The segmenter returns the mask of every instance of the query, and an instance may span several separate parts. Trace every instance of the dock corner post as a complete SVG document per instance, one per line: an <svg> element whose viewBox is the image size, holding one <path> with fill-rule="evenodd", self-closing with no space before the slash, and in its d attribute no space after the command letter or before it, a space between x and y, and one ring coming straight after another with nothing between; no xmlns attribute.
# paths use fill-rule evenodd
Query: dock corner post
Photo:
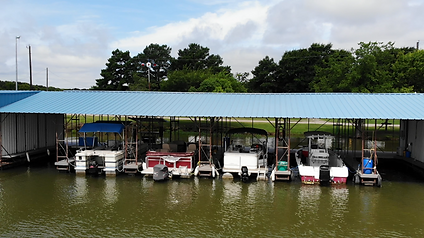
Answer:
<svg viewBox="0 0 424 238"><path fill-rule="evenodd" d="M278 118L275 118L275 126L274 124L275 128L275 170L277 170L278 158L278 149L279 137L278 139L279 135L278 136L279 131L278 129L279 127Z"/></svg>
<svg viewBox="0 0 424 238"><path fill-rule="evenodd" d="M2 122L1 113L0 115L0 167L2 170L2 147L3 149L2 140Z"/></svg>

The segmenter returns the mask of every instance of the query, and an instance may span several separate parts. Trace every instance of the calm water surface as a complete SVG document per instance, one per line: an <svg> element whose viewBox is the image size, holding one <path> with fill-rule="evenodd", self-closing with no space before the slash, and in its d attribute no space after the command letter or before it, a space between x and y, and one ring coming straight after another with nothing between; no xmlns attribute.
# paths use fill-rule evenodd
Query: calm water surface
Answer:
<svg viewBox="0 0 424 238"><path fill-rule="evenodd" d="M385 180L382 188L367 187L350 184L343 186L324 187L302 185L298 182L281 182L271 183L262 181L247 183L226 180L198 178L163 182L155 182L150 178L123 175L116 177L89 177L57 172L53 166L30 167L0 171L0 237L194 237L357 237L361 236L384 237L424 237L424 182L411 179L403 179L408 175L396 173L393 180Z"/></svg>

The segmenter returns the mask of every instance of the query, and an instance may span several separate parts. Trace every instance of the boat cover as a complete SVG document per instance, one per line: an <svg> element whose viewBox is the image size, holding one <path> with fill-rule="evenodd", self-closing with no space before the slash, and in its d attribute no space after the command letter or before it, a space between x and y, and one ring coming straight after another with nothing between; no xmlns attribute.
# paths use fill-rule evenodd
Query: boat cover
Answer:
<svg viewBox="0 0 424 238"><path fill-rule="evenodd" d="M117 123L86 123L81 127L82 128L78 131L83 133L90 132L103 132L122 133L123 129L124 129L124 125Z"/></svg>
<svg viewBox="0 0 424 238"><path fill-rule="evenodd" d="M230 129L227 133L228 134L247 133L258 134L265 135L267 136L268 134L265 130L257 128L232 128L234 129Z"/></svg>

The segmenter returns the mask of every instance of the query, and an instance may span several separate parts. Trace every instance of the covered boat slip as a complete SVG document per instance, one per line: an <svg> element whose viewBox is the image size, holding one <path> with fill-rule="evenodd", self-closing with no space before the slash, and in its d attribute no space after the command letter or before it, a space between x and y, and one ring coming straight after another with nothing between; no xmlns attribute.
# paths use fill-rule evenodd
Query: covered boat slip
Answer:
<svg viewBox="0 0 424 238"><path fill-rule="evenodd" d="M309 131L304 133L305 137L308 141L307 146L305 146L296 152L296 161L298 165L298 170L302 183L307 184L345 184L349 173L347 168L337 152L332 150L332 145L333 147L335 137L331 133L320 131Z"/></svg>
<svg viewBox="0 0 424 238"><path fill-rule="evenodd" d="M348 141L361 139L361 130L369 128L366 121L374 119L377 126L373 129L379 136L383 119L398 123L400 119L401 132L396 155L403 156L404 151L411 152L415 160L424 161L424 154L420 149L424 143L424 139L413 135L413 122L420 126L424 117L424 96L420 94L374 94L352 93L305 93L283 94L191 93L149 92L109 92L87 91L39 92L18 92L0 92L0 98L20 97L16 100L5 100L0 106L0 115L14 114L102 115L131 116L142 118L187 118L193 120L205 120L209 122L199 127L199 133L208 133L213 138L219 138L219 132L215 131L212 120L223 120L220 118L245 119L265 118L273 125L275 132L274 154L271 156L275 158L273 176L277 179L277 173L288 173L294 165L289 165L286 171L283 162L290 163L290 151L298 147L290 144L291 130L294 124L286 121L310 118L321 119L327 124L333 125L333 133L336 137L336 149L344 159L349 160L358 158L357 151L361 151L361 147L349 146L356 144ZM223 143L212 138L209 143L209 153L199 153L198 161L209 162L211 166L213 146ZM2 120L2 129L10 127L18 129L18 126ZM12 142L26 136L11 132ZM9 156L6 152L11 150L5 147L5 139L3 134L2 155ZM88 101L100 101L109 103L100 106L96 104L89 104ZM63 140L67 138L61 131L57 129L59 140ZM30 150L28 148L15 153L24 153ZM348 167L356 167L355 161ZM378 156L381 149L377 145L377 151ZM420 133L424 128L416 127ZM407 148L412 141L414 146ZM378 161L373 158L375 167ZM198 149L203 149L203 143ZM277 169L279 164L282 170ZM178 128L177 122L174 128ZM149 131L154 134L153 130Z"/></svg>
<svg viewBox="0 0 424 238"><path fill-rule="evenodd" d="M61 114L36 114L0 113L0 169L13 167L36 161L43 158L49 157L54 155L55 147L55 132L63 129L63 120L64 116Z"/></svg>
<svg viewBox="0 0 424 238"><path fill-rule="evenodd" d="M144 166L143 164L143 169L140 173L147 175L153 175L155 165L159 164L167 166L169 172L171 176L178 176L187 178L191 176L193 172L194 168L193 163L194 165L194 158L195 152L164 152L148 151L146 154L146 161Z"/></svg>
<svg viewBox="0 0 424 238"><path fill-rule="evenodd" d="M268 134L265 130L256 128L233 128L228 131L225 137L224 144L223 166L222 171L224 173L235 174L239 176L244 180L247 180L253 173L257 181L258 180L265 180L268 169Z"/></svg>
<svg viewBox="0 0 424 238"><path fill-rule="evenodd" d="M74 169L77 174L86 174L87 172L96 173L104 173L107 175L113 175L123 170L123 166L125 155L124 131L125 127L122 122L100 122L96 123L86 123L79 129L78 133L82 134L83 136L79 138L79 146L82 146L77 150L74 158L69 158L67 157L61 160L57 159L58 160L55 164L59 170L65 170L66 163L70 166L74 166ZM107 140L101 141L102 133L107 135L108 133L113 135L112 137L107 136Z"/></svg>

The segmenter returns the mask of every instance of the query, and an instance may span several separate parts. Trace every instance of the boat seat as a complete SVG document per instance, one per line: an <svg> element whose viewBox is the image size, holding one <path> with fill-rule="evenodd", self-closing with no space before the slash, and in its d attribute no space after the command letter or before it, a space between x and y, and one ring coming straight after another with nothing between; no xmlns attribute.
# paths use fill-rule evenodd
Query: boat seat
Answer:
<svg viewBox="0 0 424 238"><path fill-rule="evenodd" d="M196 149L196 144L189 144L187 148L187 151L185 151L190 153L195 151Z"/></svg>
<svg viewBox="0 0 424 238"><path fill-rule="evenodd" d="M169 145L169 152L178 152L178 146L179 145L172 143L167 145Z"/></svg>
<svg viewBox="0 0 424 238"><path fill-rule="evenodd" d="M162 149L159 149L159 152L170 152L171 150L169 144L166 144L166 143L162 145Z"/></svg>

